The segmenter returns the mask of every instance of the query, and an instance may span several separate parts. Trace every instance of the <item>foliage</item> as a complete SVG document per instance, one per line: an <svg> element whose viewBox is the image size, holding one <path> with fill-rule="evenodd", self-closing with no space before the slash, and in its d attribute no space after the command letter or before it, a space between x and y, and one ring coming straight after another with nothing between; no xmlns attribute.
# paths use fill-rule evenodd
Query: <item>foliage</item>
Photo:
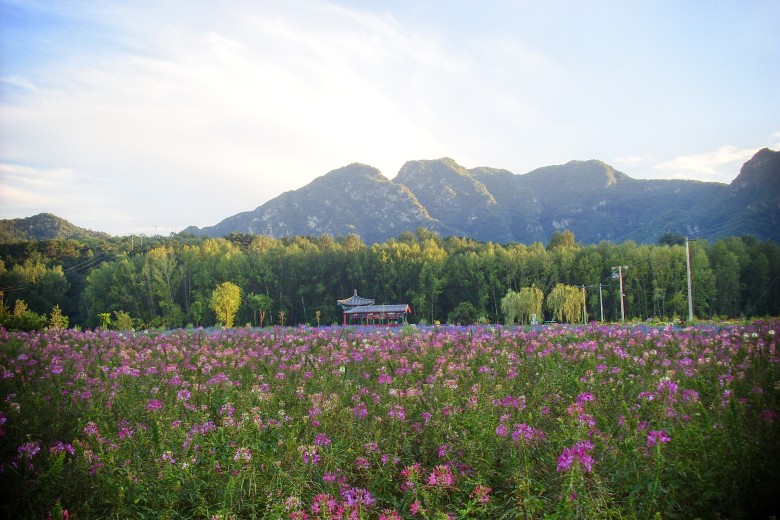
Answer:
<svg viewBox="0 0 780 520"><path fill-rule="evenodd" d="M448 315L448 323L453 324L459 324L466 325L475 323L479 317L478 311L472 303L468 302L460 302Z"/></svg>
<svg viewBox="0 0 780 520"><path fill-rule="evenodd" d="M574 234L569 229L562 231L555 231L551 236L548 244L549 249L564 248L569 248L575 246L575 238Z"/></svg>
<svg viewBox="0 0 780 520"><path fill-rule="evenodd" d="M113 325L116 330L125 331L134 330L134 321L130 314L124 311L119 311L114 311L114 318Z"/></svg>
<svg viewBox="0 0 780 520"><path fill-rule="evenodd" d="M25 301L20 299L15 300L13 311L8 311L4 304L0 305L0 326L10 330L32 331L41 330L46 326L48 320L45 315L40 315L29 309Z"/></svg>
<svg viewBox="0 0 780 520"><path fill-rule="evenodd" d="M249 292L245 298L246 303L253 311L253 320L255 316L257 316L259 324L262 328L265 317L272 307L273 302L269 296L265 294L257 294Z"/></svg>
<svg viewBox="0 0 780 520"><path fill-rule="evenodd" d="M411 321L443 322L458 305L467 301L490 323L506 319L500 303L509 290L519 294L534 286L547 296L556 284L586 287L586 305L591 317L599 316L603 306L605 322L620 320L619 282L611 277L611 266L628 265L624 273L625 310L627 320L666 319L687 315L687 279L684 246L601 243L597 245L545 248L540 242L531 245L483 243L456 237L442 237L422 229L419 233L402 233L397 240L366 246L354 236L277 239L256 236L206 240L192 237L144 238L142 246L126 237L100 243L58 241L0 244L0 286L10 310L20 298L37 314L48 314L56 304L70 320L70 326L98 327L100 313L126 312L133 317L135 327L175 328L190 324L207 327L223 321L210 307L211 294L217 285L229 281L241 287L248 296L236 312L235 323L275 324L282 309L288 324L312 322L318 309L321 323L342 322L335 300L350 295L354 288L381 303L409 303L414 311ZM690 242L694 313L697 318L780 315L780 246L744 237L714 242ZM550 309L543 307L537 314L539 321L552 318ZM515 319L528 323L528 318L518 311Z"/></svg>
<svg viewBox="0 0 780 520"><path fill-rule="evenodd" d="M558 283L550 292L547 297L546 302L547 307L552 313L554 319L559 322L577 323L582 322L583 308L583 295L579 288Z"/></svg>
<svg viewBox="0 0 780 520"><path fill-rule="evenodd" d="M32 333L0 332L0 486L7 497L2 514L9 518L336 518L580 518L768 518L780 511L776 485L780 467L780 366L776 334L780 321L676 327L666 326L423 327L373 328L288 328L204 330L152 333L60 330Z"/></svg>
<svg viewBox="0 0 780 520"><path fill-rule="evenodd" d="M501 301L501 306L507 325L513 325L518 318L521 323L526 324L532 321L535 315L538 321L543 317L542 312L542 308L544 300L544 296L541 290L534 285L530 287L524 287L519 292L509 291Z"/></svg>
<svg viewBox="0 0 780 520"><path fill-rule="evenodd" d="M51 312L49 317L48 324L49 328L57 330L62 329L68 328L69 320L67 316L63 315L59 305L55 305Z"/></svg>
<svg viewBox="0 0 780 520"><path fill-rule="evenodd" d="M230 282L224 282L216 287L212 293L210 301L211 307L214 311L219 319L223 321L224 325L229 328L233 326L234 318L241 302L241 291L238 286Z"/></svg>

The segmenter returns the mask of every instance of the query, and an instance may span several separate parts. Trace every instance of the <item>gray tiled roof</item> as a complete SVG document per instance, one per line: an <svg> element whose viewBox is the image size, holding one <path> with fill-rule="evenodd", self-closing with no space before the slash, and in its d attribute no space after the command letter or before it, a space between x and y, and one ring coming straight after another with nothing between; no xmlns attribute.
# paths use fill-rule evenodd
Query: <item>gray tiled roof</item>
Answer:
<svg viewBox="0 0 780 520"><path fill-rule="evenodd" d="M337 300L337 303L342 306L351 306L349 307L360 306L373 305L375 302L375 300L361 297L357 295L357 290L355 290L354 295L349 298L345 299Z"/></svg>
<svg viewBox="0 0 780 520"><path fill-rule="evenodd" d="M394 304L390 305L364 305L344 311L344 314L352 314L375 313L399 313L410 312L409 306L406 304Z"/></svg>

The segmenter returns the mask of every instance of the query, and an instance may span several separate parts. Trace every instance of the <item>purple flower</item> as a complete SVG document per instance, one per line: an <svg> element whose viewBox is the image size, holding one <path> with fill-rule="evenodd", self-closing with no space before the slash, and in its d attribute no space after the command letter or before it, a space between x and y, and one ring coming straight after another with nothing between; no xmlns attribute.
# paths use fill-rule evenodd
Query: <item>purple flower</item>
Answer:
<svg viewBox="0 0 780 520"><path fill-rule="evenodd" d="M576 399L577 404L581 405L587 402L596 400L595 399L595 397L589 392L584 392L580 394L579 394L577 398Z"/></svg>
<svg viewBox="0 0 780 520"><path fill-rule="evenodd" d="M346 505L351 506L372 506L375 502L375 501L368 490L361 488L346 487L341 490L342 497Z"/></svg>
<svg viewBox="0 0 780 520"><path fill-rule="evenodd" d="M670 442L671 438L666 431L662 430L656 430L654 431L649 431L647 437L647 445L651 447L655 446L658 444Z"/></svg>
<svg viewBox="0 0 780 520"><path fill-rule="evenodd" d="M367 407L364 402L359 402L361 403L356 404L353 409L353 413L356 417L360 418L364 418L368 416L368 412Z"/></svg>
<svg viewBox="0 0 780 520"><path fill-rule="evenodd" d="M314 442L316 446L327 446L331 444L331 441L327 435L323 433L317 433L315 436L315 440Z"/></svg>
<svg viewBox="0 0 780 520"><path fill-rule="evenodd" d="M172 465L176 465L176 461L173 457L171 451L167 451L162 454L161 459L163 462L167 462Z"/></svg>
<svg viewBox="0 0 780 520"><path fill-rule="evenodd" d="M321 459L321 458L318 452L317 446L313 445L308 445L299 447L299 451L301 452L304 464L317 464Z"/></svg>
<svg viewBox="0 0 780 520"><path fill-rule="evenodd" d="M585 440L583 441L578 441L574 446L565 448L559 457L558 462L557 471L562 472L568 471L575 462L579 463L583 470L587 473L592 471L592 467L595 462L590 453L594 446L592 442Z"/></svg>
<svg viewBox="0 0 780 520"><path fill-rule="evenodd" d="M56 441L49 449L51 453L56 454L64 452L72 455L76 454L73 446L71 443L66 444L61 441Z"/></svg>
<svg viewBox="0 0 780 520"><path fill-rule="evenodd" d="M388 416L393 417L400 421L405 421L405 408L401 405L393 405L388 413Z"/></svg>
<svg viewBox="0 0 780 520"><path fill-rule="evenodd" d="M28 458L28 459L36 456L40 451L40 444L37 440L33 442L28 442L21 445L17 448L19 455Z"/></svg>
<svg viewBox="0 0 780 520"><path fill-rule="evenodd" d="M163 406L163 402L158 399L150 399L146 407L147 410L149 411L160 410Z"/></svg>
<svg viewBox="0 0 780 520"><path fill-rule="evenodd" d="M83 433L88 436L94 436L99 437L99 433L98 428L95 422L91 421L84 426Z"/></svg>

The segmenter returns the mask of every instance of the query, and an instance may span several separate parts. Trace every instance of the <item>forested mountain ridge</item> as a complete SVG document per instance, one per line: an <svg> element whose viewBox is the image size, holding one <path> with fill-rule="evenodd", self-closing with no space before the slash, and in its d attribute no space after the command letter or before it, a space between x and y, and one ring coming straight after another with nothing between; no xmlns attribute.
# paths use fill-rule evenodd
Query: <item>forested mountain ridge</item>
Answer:
<svg viewBox="0 0 780 520"><path fill-rule="evenodd" d="M111 236L106 233L93 231L76 226L66 220L49 213L41 213L30 217L0 220L0 243L29 240L72 239L106 239Z"/></svg>
<svg viewBox="0 0 780 520"><path fill-rule="evenodd" d="M481 167L468 170L450 158L407 162L391 182L371 166L355 164L330 172L302 188L285 193L253 210L230 217L214 226L202 228L190 227L184 231L202 236L219 237L233 232L263 234L278 238L288 236L330 234L334 236L356 234L367 243L381 242L402 232L424 227L439 233L501 243L546 241L554 232L569 229L585 244L609 240L615 242L631 240L641 243L654 243L667 232L710 239L739 235L780 241L780 152L763 149L747 162L731 184L685 180L638 180L598 160L568 162L563 165L545 167L520 175L504 170Z"/></svg>

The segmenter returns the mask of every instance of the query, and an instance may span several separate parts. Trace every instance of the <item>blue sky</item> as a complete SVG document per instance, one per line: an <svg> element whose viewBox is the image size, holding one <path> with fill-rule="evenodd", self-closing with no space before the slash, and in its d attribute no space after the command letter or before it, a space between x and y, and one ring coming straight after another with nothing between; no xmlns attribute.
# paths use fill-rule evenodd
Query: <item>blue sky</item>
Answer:
<svg viewBox="0 0 780 520"><path fill-rule="evenodd" d="M636 178L685 178L729 183L758 148L780 149L780 4L777 0L595 1L322 1L316 0L207 2L199 0L78 1L0 0L0 218L17 218L50 211L80 226L115 234L170 233L190 225L207 226L301 186L331 170L357 161L375 166L392 179L406 160L451 157L466 167L491 166L522 174L536 168L576 160L599 159Z"/></svg>

